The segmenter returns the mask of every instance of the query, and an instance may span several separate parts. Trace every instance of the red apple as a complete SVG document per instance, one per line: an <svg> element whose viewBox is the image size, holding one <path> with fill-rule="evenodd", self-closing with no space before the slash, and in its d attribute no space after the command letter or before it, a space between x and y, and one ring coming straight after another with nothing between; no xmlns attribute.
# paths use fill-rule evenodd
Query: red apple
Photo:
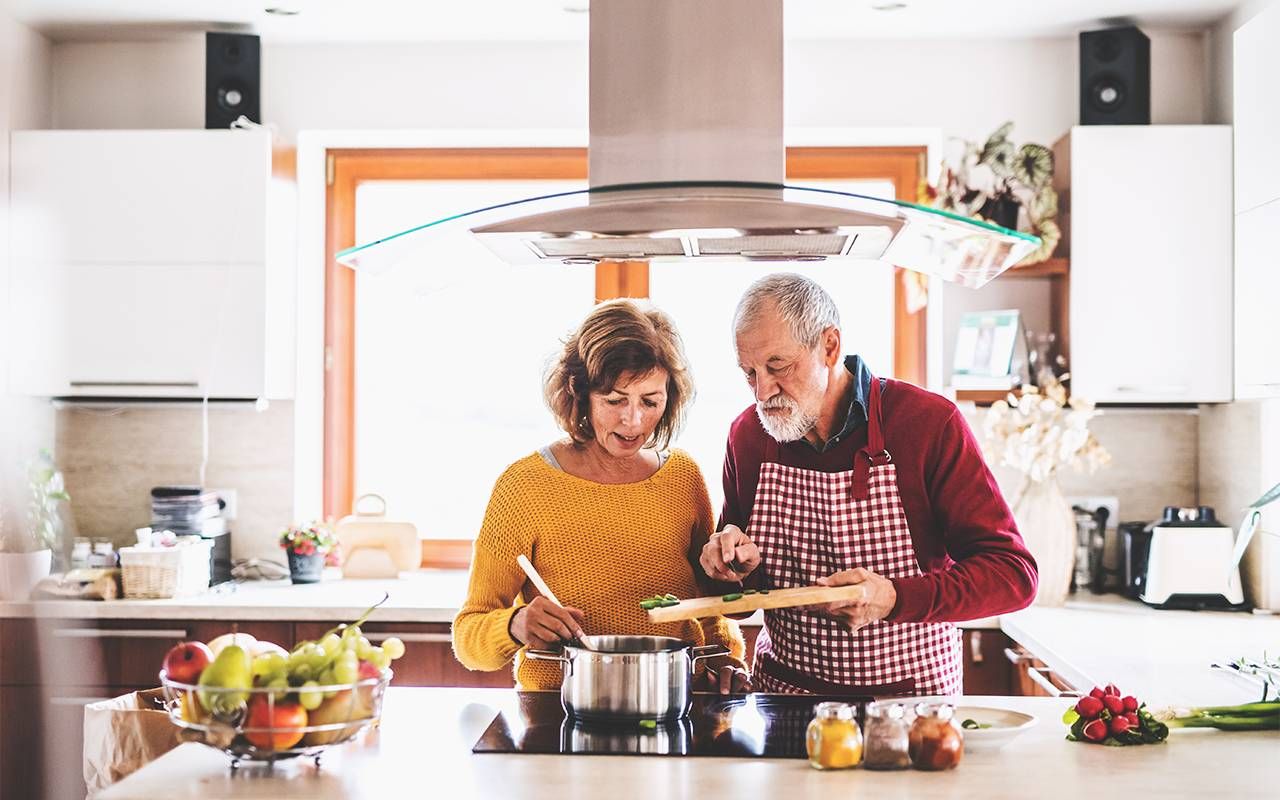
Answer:
<svg viewBox="0 0 1280 800"><path fill-rule="evenodd" d="M294 746L303 738L308 721L307 711L298 703L277 702L272 706L266 693L254 694L249 704L244 726L246 739L257 748L265 750L285 750ZM270 730L251 730L256 729L272 729Z"/></svg>
<svg viewBox="0 0 1280 800"><path fill-rule="evenodd" d="M381 675L381 671L374 663L367 661L360 661L358 668L358 680L362 681L373 678L379 678Z"/></svg>
<svg viewBox="0 0 1280 800"><path fill-rule="evenodd" d="M209 647L201 642L194 641L180 643L169 650L164 659L163 667L169 680L186 684L196 684L202 671L213 659L213 654Z"/></svg>

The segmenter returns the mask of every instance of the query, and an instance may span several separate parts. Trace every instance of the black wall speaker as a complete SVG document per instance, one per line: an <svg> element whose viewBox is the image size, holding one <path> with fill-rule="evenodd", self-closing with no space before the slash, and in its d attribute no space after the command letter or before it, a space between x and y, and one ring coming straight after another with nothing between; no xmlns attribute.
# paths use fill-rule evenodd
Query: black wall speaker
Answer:
<svg viewBox="0 0 1280 800"><path fill-rule="evenodd" d="M1080 125L1116 124L1121 125L1150 124L1150 41L1138 28L1129 26L1081 33L1079 37L1080 49Z"/></svg>
<svg viewBox="0 0 1280 800"><path fill-rule="evenodd" d="M226 129L241 115L261 124L260 99L260 41L257 35L206 32L205 125L206 129Z"/></svg>

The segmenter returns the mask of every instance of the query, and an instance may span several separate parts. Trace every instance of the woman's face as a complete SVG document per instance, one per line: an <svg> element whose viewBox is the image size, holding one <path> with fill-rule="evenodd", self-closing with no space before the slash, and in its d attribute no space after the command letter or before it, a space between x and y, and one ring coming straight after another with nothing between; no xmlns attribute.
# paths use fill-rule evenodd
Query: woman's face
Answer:
<svg viewBox="0 0 1280 800"><path fill-rule="evenodd" d="M592 392L590 396L590 419L597 443L609 456L623 458L636 455L651 437L666 409L668 372L659 366L646 374L637 376L633 373L624 373L609 392Z"/></svg>

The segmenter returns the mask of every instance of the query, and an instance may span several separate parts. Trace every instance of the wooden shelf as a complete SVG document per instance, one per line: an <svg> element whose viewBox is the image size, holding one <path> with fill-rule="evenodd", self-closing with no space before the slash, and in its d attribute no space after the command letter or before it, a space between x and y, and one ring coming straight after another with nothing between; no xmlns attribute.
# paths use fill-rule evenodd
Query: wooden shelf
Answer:
<svg viewBox="0 0 1280 800"><path fill-rule="evenodd" d="M1024 266L1014 266L1001 275L1002 278L1019 277L1028 278L1065 276L1069 274L1069 259L1056 257L1035 264Z"/></svg>
<svg viewBox="0 0 1280 800"><path fill-rule="evenodd" d="M996 401L1005 399L1011 391L1018 395L1020 390L980 389L956 389L955 394L956 403L971 402L980 407L987 407Z"/></svg>

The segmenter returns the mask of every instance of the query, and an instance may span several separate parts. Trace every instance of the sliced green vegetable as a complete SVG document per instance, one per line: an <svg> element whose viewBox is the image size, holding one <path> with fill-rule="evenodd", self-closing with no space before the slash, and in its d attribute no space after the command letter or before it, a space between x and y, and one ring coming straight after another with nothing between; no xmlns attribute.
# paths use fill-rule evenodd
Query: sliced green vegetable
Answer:
<svg viewBox="0 0 1280 800"><path fill-rule="evenodd" d="M649 719L639 720L639 727L652 731L656 731L657 725L656 720Z"/></svg>
<svg viewBox="0 0 1280 800"><path fill-rule="evenodd" d="M966 719L961 722L961 727L965 729L988 729L994 727L989 723L980 723L972 719Z"/></svg>
<svg viewBox="0 0 1280 800"><path fill-rule="evenodd" d="M727 594L722 596L722 600L726 602L738 600L743 597L743 593L741 592Z"/></svg>
<svg viewBox="0 0 1280 800"><path fill-rule="evenodd" d="M748 595L757 593L757 589L747 588L749 589L744 589L743 594Z"/></svg>
<svg viewBox="0 0 1280 800"><path fill-rule="evenodd" d="M659 605L657 600L650 599L640 601L639 606L644 610L651 610Z"/></svg>

